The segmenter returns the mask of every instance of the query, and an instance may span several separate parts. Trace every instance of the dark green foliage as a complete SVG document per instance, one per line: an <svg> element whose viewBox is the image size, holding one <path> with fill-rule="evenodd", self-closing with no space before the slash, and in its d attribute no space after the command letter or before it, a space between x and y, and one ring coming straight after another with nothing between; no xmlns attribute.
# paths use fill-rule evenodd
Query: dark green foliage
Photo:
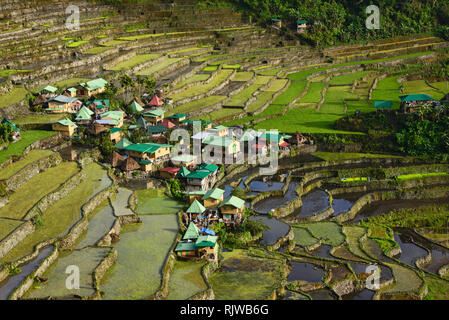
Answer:
<svg viewBox="0 0 449 320"><path fill-rule="evenodd" d="M12 141L12 136L11 134L13 130L12 126L9 124L1 124L0 122L0 143L3 143Z"/></svg>
<svg viewBox="0 0 449 320"><path fill-rule="evenodd" d="M262 223L257 221L253 220L246 219L245 222L240 224L233 227L227 227L222 223L218 223L212 226L211 228L219 237L224 247L230 249L243 248L247 248L249 243L254 240L254 238L260 237L264 231L268 229L268 227ZM247 216L248 212L244 215Z"/></svg>
<svg viewBox="0 0 449 320"><path fill-rule="evenodd" d="M171 179L167 181L167 185L170 193L173 198L180 201L186 201L187 198L185 192L183 191L184 189L184 187L182 183L179 179Z"/></svg>
<svg viewBox="0 0 449 320"><path fill-rule="evenodd" d="M280 18L292 24L298 19L304 19L311 22L309 30L303 36L318 45L329 45L338 41L349 42L378 39L418 33L429 32L439 24L444 25L449 24L449 6L446 1L417 0L413 1L399 0L381 0L374 2L366 0L255 0L231 0L257 19L264 22L269 22L271 18ZM364 12L370 4L375 4L380 8L381 24L379 31L366 29L365 22L368 15Z"/></svg>

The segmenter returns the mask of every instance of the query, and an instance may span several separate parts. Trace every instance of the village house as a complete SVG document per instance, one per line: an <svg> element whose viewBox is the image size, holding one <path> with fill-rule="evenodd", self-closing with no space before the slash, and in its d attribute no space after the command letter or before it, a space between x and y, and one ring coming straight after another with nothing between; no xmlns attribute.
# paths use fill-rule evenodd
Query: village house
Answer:
<svg viewBox="0 0 449 320"><path fill-rule="evenodd" d="M207 132L211 134L212 135L221 137L228 136L229 132L229 128L224 126L220 126L222 125L211 128L209 128L205 130Z"/></svg>
<svg viewBox="0 0 449 320"><path fill-rule="evenodd" d="M144 111L144 108L138 103L134 100L130 105L130 111L135 114L140 113Z"/></svg>
<svg viewBox="0 0 449 320"><path fill-rule="evenodd" d="M209 260L216 261L218 257L218 253L219 247L217 242L219 237L210 234L215 234L210 230L204 229L200 230L192 221L188 227L184 235L182 240L178 243L175 249L176 255L180 258L200 258L204 257ZM201 235L201 233L208 233L205 235Z"/></svg>
<svg viewBox="0 0 449 320"><path fill-rule="evenodd" d="M145 120L154 125L155 125L162 122L164 119L164 110L160 109L153 109L155 110L151 110L144 113L143 116L145 119Z"/></svg>
<svg viewBox="0 0 449 320"><path fill-rule="evenodd" d="M57 121L52 124L52 130L56 131L61 132L62 135L68 137L72 137L74 133L77 128L77 125L67 118Z"/></svg>
<svg viewBox="0 0 449 320"><path fill-rule="evenodd" d="M141 167L141 170L145 172L153 172L155 168L153 164L153 161L147 160L143 160L138 162Z"/></svg>
<svg viewBox="0 0 449 320"><path fill-rule="evenodd" d="M159 173L162 178L169 179L174 179L177 175L177 174L180 170L180 168L174 167L166 167L159 170Z"/></svg>
<svg viewBox="0 0 449 320"><path fill-rule="evenodd" d="M215 165L211 164L203 164L198 167L198 169L192 172L186 176L187 182L186 190L189 192L193 191L206 190L211 189L216 182L218 175L218 171L219 167Z"/></svg>
<svg viewBox="0 0 449 320"><path fill-rule="evenodd" d="M56 96L56 93L58 90L59 89L53 86L49 85L47 86L42 88L37 91L37 93L43 95L47 97L47 98Z"/></svg>
<svg viewBox="0 0 449 320"><path fill-rule="evenodd" d="M12 130L11 135L13 143L19 140L20 140L21 136L20 130L15 123L5 118L2 118L4 119L0 122L3 124L6 124L10 126L11 126Z"/></svg>
<svg viewBox="0 0 449 320"><path fill-rule="evenodd" d="M156 137L161 135L165 133L167 130L165 126L161 125L156 125L152 126L148 126L147 129L147 134L153 136L151 137Z"/></svg>
<svg viewBox="0 0 449 320"><path fill-rule="evenodd" d="M183 114L177 113L179 114L174 114L166 118L173 122L176 126L180 126L181 124L180 122L188 118L187 117L185 114Z"/></svg>
<svg viewBox="0 0 449 320"><path fill-rule="evenodd" d="M109 112L108 111L110 107L110 101L107 99L96 99L86 102L86 104L89 108L91 110L95 113L96 118L102 117L101 116L101 115L107 112Z"/></svg>
<svg viewBox="0 0 449 320"><path fill-rule="evenodd" d="M148 104L150 107L159 107L163 105L164 105L164 103L162 99L157 95L155 95L150 101Z"/></svg>
<svg viewBox="0 0 449 320"><path fill-rule="evenodd" d="M97 94L104 92L108 83L107 81L101 78L97 78L99 79L92 80L84 83L80 83L77 87L77 95L80 96L86 96L90 97Z"/></svg>
<svg viewBox="0 0 449 320"><path fill-rule="evenodd" d="M76 115L75 121L79 124L82 125L88 125L90 124L92 120L92 117L94 114L95 113L86 107L84 105L78 112Z"/></svg>
<svg viewBox="0 0 449 320"><path fill-rule="evenodd" d="M183 154L171 158L171 160L174 165L186 167L191 168L195 166L195 162L197 158L197 157L193 155Z"/></svg>
<svg viewBox="0 0 449 320"><path fill-rule="evenodd" d="M76 97L77 95L77 89L73 87L72 87L70 88L69 88L64 91L64 95L71 97Z"/></svg>
<svg viewBox="0 0 449 320"><path fill-rule="evenodd" d="M434 101L434 98L426 94L413 94L409 95L406 95L400 96L401 103L400 107L402 112L407 113L411 113L415 112L421 108L422 106L426 105L431 102Z"/></svg>
<svg viewBox="0 0 449 320"><path fill-rule="evenodd" d="M123 126L123 122L126 115L123 111L110 111L103 113L101 116L101 120L97 120L99 123L107 126L120 128Z"/></svg>
<svg viewBox="0 0 449 320"><path fill-rule="evenodd" d="M206 138L202 142L204 146L214 146L210 148L212 149L211 156L214 156L216 151L223 156L231 156L235 157L238 152L240 152L240 142L234 139L223 136L219 136L211 135Z"/></svg>
<svg viewBox="0 0 449 320"><path fill-rule="evenodd" d="M245 207L245 201L239 198L234 196L230 196L223 201L219 206L221 215L222 215L223 222L227 225L238 223L242 220L243 216L243 212Z"/></svg>
<svg viewBox="0 0 449 320"><path fill-rule="evenodd" d="M167 129L172 129L176 127L176 125L168 119L164 119L162 122L162 125Z"/></svg>
<svg viewBox="0 0 449 320"><path fill-rule="evenodd" d="M110 138L112 142L117 143L121 140L123 136L123 132L121 128L112 128L110 129L109 130Z"/></svg>
<svg viewBox="0 0 449 320"><path fill-rule="evenodd" d="M127 157L123 163L122 161L121 168L124 172L129 172L133 171L140 170L140 165L132 158L131 157Z"/></svg>
<svg viewBox="0 0 449 320"><path fill-rule="evenodd" d="M273 27L277 29L280 29L282 26L282 21L281 19L273 18L272 20L271 18L272 26Z"/></svg>
<svg viewBox="0 0 449 320"><path fill-rule="evenodd" d="M48 100L48 106L46 110L47 111L53 113L76 113L81 108L82 104L78 99L70 97L67 97L63 95L59 95Z"/></svg>
<svg viewBox="0 0 449 320"><path fill-rule="evenodd" d="M147 160L151 160L156 164L168 162L169 158L171 145L167 144L144 143L146 144L132 144L123 148L129 152L130 156L139 159L139 161Z"/></svg>
<svg viewBox="0 0 449 320"><path fill-rule="evenodd" d="M307 21L305 20L298 20L297 23L297 32L300 33L304 33L307 29Z"/></svg>
<svg viewBox="0 0 449 320"><path fill-rule="evenodd" d="M127 147L131 145L133 144L127 139L126 138L122 138L115 146L116 149L121 150L126 150L126 146Z"/></svg>
<svg viewBox="0 0 449 320"><path fill-rule="evenodd" d="M190 173L190 172L187 168L183 166L184 167L180 167L180 169L177 174L176 177L177 178L182 180L186 180L186 178Z"/></svg>

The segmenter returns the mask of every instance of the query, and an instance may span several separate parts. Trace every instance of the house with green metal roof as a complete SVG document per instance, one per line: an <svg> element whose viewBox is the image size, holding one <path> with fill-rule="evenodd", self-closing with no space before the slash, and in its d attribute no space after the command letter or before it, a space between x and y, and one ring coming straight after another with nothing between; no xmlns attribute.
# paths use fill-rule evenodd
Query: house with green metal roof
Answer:
<svg viewBox="0 0 449 320"><path fill-rule="evenodd" d="M391 101L385 101L377 100L375 101L374 102L374 107L377 109L382 108L380 109L384 109L388 108L388 109L392 108L393 102Z"/></svg>
<svg viewBox="0 0 449 320"><path fill-rule="evenodd" d="M108 82L102 78L98 78L98 79L91 80L83 83L80 83L77 87L77 94L81 96L86 96L90 97L94 95L99 94L105 91Z"/></svg>
<svg viewBox="0 0 449 320"><path fill-rule="evenodd" d="M176 255L181 258L202 258L204 257L209 260L216 260L218 256L218 237L211 235L201 235L200 229L191 221L183 237L182 241L179 241L175 249Z"/></svg>
<svg viewBox="0 0 449 320"><path fill-rule="evenodd" d="M144 111L144 108L138 103L134 100L133 101L130 105L130 108L131 112L135 114L140 113Z"/></svg>
<svg viewBox="0 0 449 320"><path fill-rule="evenodd" d="M48 85L38 90L37 92L40 94L52 93L53 94L57 92L58 90L59 89L55 87L50 85Z"/></svg>
<svg viewBox="0 0 449 320"><path fill-rule="evenodd" d="M307 20L298 20L297 23L297 31L298 33L302 33L306 31L307 29Z"/></svg>
<svg viewBox="0 0 449 320"><path fill-rule="evenodd" d="M206 208L218 208L219 204L223 201L224 193L225 191L219 188L215 188L207 191L203 197L202 196L203 203Z"/></svg>
<svg viewBox="0 0 449 320"><path fill-rule="evenodd" d="M190 173L190 172L187 168L183 166L184 167L181 167L178 173L177 172L176 178L181 179L185 179Z"/></svg>
<svg viewBox="0 0 449 320"><path fill-rule="evenodd" d="M229 128L225 126L220 125L215 127L206 129L205 131L210 133L213 135L219 136L222 137L227 136L229 132Z"/></svg>
<svg viewBox="0 0 449 320"><path fill-rule="evenodd" d="M181 125L181 121L185 120L187 119L187 115L180 113L176 113L178 114L174 114L168 117L167 118L171 120L174 124L178 126Z"/></svg>
<svg viewBox="0 0 449 320"><path fill-rule="evenodd" d="M119 128L123 126L124 119L126 115L125 112L118 110L114 110L116 111L108 111L101 114L101 120L106 121L111 120L109 121L113 121L113 123L111 122L114 126L119 127Z"/></svg>
<svg viewBox="0 0 449 320"><path fill-rule="evenodd" d="M163 121L164 119L164 117L165 111L161 109L155 109L153 110L148 111L144 113L143 112L143 116L149 123L156 124L157 124Z"/></svg>
<svg viewBox="0 0 449 320"><path fill-rule="evenodd" d="M201 214L205 212L206 210L206 209L199 201L195 199L187 210L186 212L189 214Z"/></svg>
<svg viewBox="0 0 449 320"><path fill-rule="evenodd" d="M216 165L208 163L203 163L197 168L200 170L206 170L211 172L214 173L218 171L219 167Z"/></svg>
<svg viewBox="0 0 449 320"><path fill-rule="evenodd" d="M115 145L115 149L116 148L120 150L126 150L127 147L133 144L128 140L129 139L123 138Z"/></svg>
<svg viewBox="0 0 449 320"><path fill-rule="evenodd" d="M403 95L399 97L401 101L401 107L400 105L401 111L402 111L406 113L411 112L415 112L425 105L429 104L430 102L435 100L434 98L429 95L425 94L412 94L408 95Z"/></svg>
<svg viewBox="0 0 449 320"><path fill-rule="evenodd" d="M78 126L69 119L65 118L66 119L59 120L53 123L52 126L52 130L60 132L63 136L70 137L72 137L76 130Z"/></svg>
<svg viewBox="0 0 449 320"><path fill-rule="evenodd" d="M6 118L2 118L4 119L0 122L5 125L9 125L12 129L11 136L13 141L15 142L19 140L21 136L20 130L15 123L11 121Z"/></svg>
<svg viewBox="0 0 449 320"><path fill-rule="evenodd" d="M169 160L170 151L171 145L167 144L146 143L142 144L133 144L125 147L124 150L129 151L129 155L140 160L150 160L156 163L164 162Z"/></svg>
<svg viewBox="0 0 449 320"><path fill-rule="evenodd" d="M209 148L215 152L213 153L220 153L223 155L234 155L240 151L240 142L231 138L224 136L209 135L204 139L202 143L206 146L210 146Z"/></svg>
<svg viewBox="0 0 449 320"><path fill-rule="evenodd" d="M78 111L78 112L76 115L75 121L79 123L80 124L88 124L92 121L92 117L94 114L95 113L88 108L84 106Z"/></svg>
<svg viewBox="0 0 449 320"><path fill-rule="evenodd" d="M185 167L192 167L196 164L195 163L197 157L193 155L185 154L180 154L182 155L178 155L171 158L172 163L175 165Z"/></svg>
<svg viewBox="0 0 449 320"><path fill-rule="evenodd" d="M123 132L121 128L115 127L110 129L109 130L110 138L113 143L117 143L121 141L123 136Z"/></svg>
<svg viewBox="0 0 449 320"><path fill-rule="evenodd" d="M71 87L65 90L65 94L67 94L71 96L72 97L76 97L77 93L77 89L75 87Z"/></svg>
<svg viewBox="0 0 449 320"><path fill-rule="evenodd" d="M243 216L243 212L245 207L245 201L235 196L230 196L224 200L219 206L220 211L223 219L223 221L226 225L238 223L242 220Z"/></svg>
<svg viewBox="0 0 449 320"><path fill-rule="evenodd" d="M168 130L162 125L155 125L153 126L148 126L147 129L147 134L150 135L157 135L165 133Z"/></svg>

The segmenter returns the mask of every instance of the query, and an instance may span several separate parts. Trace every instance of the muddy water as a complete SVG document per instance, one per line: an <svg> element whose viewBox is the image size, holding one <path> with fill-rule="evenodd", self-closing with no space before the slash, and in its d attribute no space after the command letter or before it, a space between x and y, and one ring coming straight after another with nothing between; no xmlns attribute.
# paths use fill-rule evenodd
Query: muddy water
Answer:
<svg viewBox="0 0 449 320"><path fill-rule="evenodd" d="M309 300L308 297L302 294L297 292L289 291L287 290L284 297L284 300Z"/></svg>
<svg viewBox="0 0 449 320"><path fill-rule="evenodd" d="M435 204L440 205L449 203L449 198L443 198L441 199L413 200L393 200L381 201L375 202L369 205L362 209L353 221L356 222L361 220L365 218L373 217L385 214L395 210L406 209L410 209Z"/></svg>
<svg viewBox="0 0 449 320"><path fill-rule="evenodd" d="M249 185L249 189L253 192L266 192L280 190L284 187L285 183L273 181L269 181L265 182L255 180L257 181L252 181Z"/></svg>
<svg viewBox="0 0 449 320"><path fill-rule="evenodd" d="M333 197L333 202L332 207L333 205L334 212L333 216L337 216L342 213L348 211L353 205L363 194L364 193L348 193L350 194L345 194L337 195Z"/></svg>
<svg viewBox="0 0 449 320"><path fill-rule="evenodd" d="M321 190L316 190L309 193L302 198L303 204L301 208L294 213L297 217L310 217L315 215L329 208L329 199L328 195L325 191Z"/></svg>
<svg viewBox="0 0 449 320"><path fill-rule="evenodd" d="M133 215L134 213L129 207L129 199L133 192L131 190L123 188L119 188L119 191L115 198L112 202L112 206L114 209L114 213L116 216Z"/></svg>
<svg viewBox="0 0 449 320"><path fill-rule="evenodd" d="M312 300L336 300L337 298L330 290L326 289L321 289L319 290L313 291L308 293L312 298Z"/></svg>
<svg viewBox="0 0 449 320"><path fill-rule="evenodd" d="M414 231L410 229L404 228L395 228L394 230L401 233L405 235L411 239L417 244L429 250L432 256L432 260L430 264L426 265L423 269L429 273L438 274L438 270L443 266L449 263L449 249L434 243L418 234Z"/></svg>
<svg viewBox="0 0 449 320"><path fill-rule="evenodd" d="M365 290L354 292L350 294L342 296L342 299L345 300L372 300L376 292L368 289L365 289Z"/></svg>
<svg viewBox="0 0 449 320"><path fill-rule="evenodd" d="M266 214L272 210L273 209L278 208L284 205L293 200L298 196L295 191L299 184L296 182L291 182L289 185L287 192L285 193L284 197L276 197L268 198L265 200L258 202L253 208L257 213L262 214Z"/></svg>
<svg viewBox="0 0 449 320"><path fill-rule="evenodd" d="M328 259L336 259L330 253L332 246L328 245L321 245L321 247L317 249L312 252L312 255L323 258Z"/></svg>
<svg viewBox="0 0 449 320"><path fill-rule="evenodd" d="M394 234L394 239L399 245L402 251L400 255L396 256L397 259L405 263L415 267L415 263L417 259L423 257L427 256L427 250L415 244L411 241L411 237L404 234L398 235L400 234Z"/></svg>
<svg viewBox="0 0 449 320"><path fill-rule="evenodd" d="M87 246L92 246L96 244L111 228L114 223L115 219L112 208L108 203L106 207L99 211L89 222L87 233L78 245L77 248L83 248Z"/></svg>
<svg viewBox="0 0 449 320"><path fill-rule="evenodd" d="M321 282L324 276L324 270L318 267L311 263L296 262L292 262L292 268L290 273L288 276L287 281L298 281L298 280L302 281L313 282L311 283Z"/></svg>
<svg viewBox="0 0 449 320"><path fill-rule="evenodd" d="M36 269L39 265L53 250L53 245L48 247L43 249L42 248L37 257L28 263L20 267L21 269L21 273L10 277L0 284L0 300L6 300L8 297L21 282Z"/></svg>
<svg viewBox="0 0 449 320"><path fill-rule="evenodd" d="M263 236L260 243L263 245L271 245L277 242L279 238L283 237L288 233L290 229L289 225L274 218L271 218L267 216L253 216L249 219L260 222L271 228L264 232L263 231Z"/></svg>

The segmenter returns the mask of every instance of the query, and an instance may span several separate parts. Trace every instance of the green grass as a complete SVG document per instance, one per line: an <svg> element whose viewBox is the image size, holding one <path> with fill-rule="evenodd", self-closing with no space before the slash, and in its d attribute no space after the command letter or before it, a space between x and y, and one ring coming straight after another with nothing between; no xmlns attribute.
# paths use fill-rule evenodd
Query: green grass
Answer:
<svg viewBox="0 0 449 320"><path fill-rule="evenodd" d="M433 53L432 51L422 52L404 55L386 58L362 61L358 61L339 64L333 65L328 65L323 67L304 70L299 72L290 74L287 79L296 80L304 80L310 75L319 72L328 70L330 68L335 68L339 67L356 65L365 64L370 64L399 59L403 59L421 56L426 55Z"/></svg>
<svg viewBox="0 0 449 320"><path fill-rule="evenodd" d="M188 84L195 82L204 81L210 78L210 74L197 74L180 82L172 88L175 90L183 87Z"/></svg>
<svg viewBox="0 0 449 320"><path fill-rule="evenodd" d="M336 87L329 87L326 93L325 98L325 103L330 102L342 102L344 98L345 99L358 99L358 95L354 94L350 92L351 87L349 86L340 86Z"/></svg>
<svg viewBox="0 0 449 320"><path fill-rule="evenodd" d="M356 79L361 79L372 72L370 71L364 71L362 72L358 72L350 74L337 76L332 78L329 82L330 85L352 85Z"/></svg>
<svg viewBox="0 0 449 320"><path fill-rule="evenodd" d="M139 215L145 214L149 215L162 214L173 214L184 208L184 204L177 201L169 197L164 194L165 189L150 189L148 190L140 190L136 191L136 193L138 200L136 211Z"/></svg>
<svg viewBox="0 0 449 320"><path fill-rule="evenodd" d="M398 81L398 77L388 77L378 82L376 89L383 90L399 90L400 88L400 84Z"/></svg>
<svg viewBox="0 0 449 320"><path fill-rule="evenodd" d="M443 93L432 88L427 85L424 80L416 80L414 81L407 81L403 83L404 93L405 94L411 94L420 93L427 94L438 100L440 100L444 95Z"/></svg>
<svg viewBox="0 0 449 320"><path fill-rule="evenodd" d="M204 68L203 71L206 72L213 72L217 70L218 68L218 66L208 66Z"/></svg>
<svg viewBox="0 0 449 320"><path fill-rule="evenodd" d="M45 131L31 130L27 131L21 133L21 139L17 142L9 144L8 148L4 150L0 151L0 163L2 163L13 155L21 155L26 147L38 140L57 134L52 131Z"/></svg>
<svg viewBox="0 0 449 320"><path fill-rule="evenodd" d="M43 124L52 123L56 121L64 118L68 116L68 114L33 114L28 116L19 118L18 119L14 119L14 122L19 125L26 124Z"/></svg>
<svg viewBox="0 0 449 320"><path fill-rule="evenodd" d="M226 105L233 106L239 106L243 107L248 100L253 96L253 93L257 91L262 85L260 84L252 84L239 93L233 96L232 97L230 101L226 103Z"/></svg>
<svg viewBox="0 0 449 320"><path fill-rule="evenodd" d="M204 115L200 117L202 120L210 121L214 121L220 119L233 115L241 113L242 111L241 109L229 108L222 108L222 109L211 112Z"/></svg>
<svg viewBox="0 0 449 320"><path fill-rule="evenodd" d="M305 133L329 133L354 134L354 132L343 131L334 129L334 122L342 116L342 111L336 114L332 112L328 112L328 108L323 108L321 112L317 112L314 106L300 104L288 110L284 116L263 121L255 125L255 129L280 129L285 132L295 132L297 131ZM341 110L343 111L343 106L341 106Z"/></svg>
<svg viewBox="0 0 449 320"><path fill-rule="evenodd" d="M72 78L68 79L56 82L52 84L53 86L61 88L65 88L73 86L78 84L79 83L85 82L89 80L90 79L84 78Z"/></svg>
<svg viewBox="0 0 449 320"><path fill-rule="evenodd" d="M120 62L112 67L111 66L110 70L117 71L124 70L128 70L136 66L156 59L160 57L162 55L160 54L145 54L141 55L136 55L129 59L124 61Z"/></svg>
<svg viewBox="0 0 449 320"><path fill-rule="evenodd" d="M349 249L353 254L360 258L368 260L371 260L370 257L365 254L361 248L359 243L359 239L366 233L365 229L363 227L353 226L344 226L341 231L345 234Z"/></svg>
<svg viewBox="0 0 449 320"><path fill-rule="evenodd" d="M28 69L3 69L5 70L0 70L0 77L6 77L12 75L22 73L31 72L34 70Z"/></svg>
<svg viewBox="0 0 449 320"><path fill-rule="evenodd" d="M279 91L284 88L287 83L287 80L285 79L275 79L271 84L265 91L270 91L275 92Z"/></svg>
<svg viewBox="0 0 449 320"><path fill-rule="evenodd" d="M292 81L288 89L277 97L274 101L273 104L287 105L288 104L298 97L304 90L306 86L306 82L302 81Z"/></svg>
<svg viewBox="0 0 449 320"><path fill-rule="evenodd" d="M224 69L234 69L239 70L243 67L239 64L235 64L231 65L225 64L221 67Z"/></svg>
<svg viewBox="0 0 449 320"><path fill-rule="evenodd" d="M342 227L336 223L330 222L318 222L314 223L301 225L298 225L307 229L311 234L315 238L319 240L324 244L327 244L333 246L338 246L344 243L346 238L342 231Z"/></svg>
<svg viewBox="0 0 449 320"><path fill-rule="evenodd" d="M233 80L234 81L244 81L246 82L252 79L254 75L254 72L237 72L234 77Z"/></svg>
<svg viewBox="0 0 449 320"><path fill-rule="evenodd" d="M23 223L23 221L7 219L4 219L0 218L0 240L1 240L5 237L11 232Z"/></svg>
<svg viewBox="0 0 449 320"><path fill-rule="evenodd" d="M302 103L316 103L320 102L322 98L321 93L325 85L324 83L320 82L312 82L309 87L308 91L304 97L299 100Z"/></svg>
<svg viewBox="0 0 449 320"><path fill-rule="evenodd" d="M368 178L366 177L355 177L351 178L347 178L341 179L342 182L364 182L368 181Z"/></svg>
<svg viewBox="0 0 449 320"><path fill-rule="evenodd" d="M126 43L126 41L116 40L112 40L110 41L104 42L103 45L106 46L112 47L118 45Z"/></svg>
<svg viewBox="0 0 449 320"><path fill-rule="evenodd" d="M196 100L183 104L172 109L168 112L167 111L167 116L169 116L176 113L186 113L194 111L203 108L207 107L220 102L224 100L227 96L219 96L213 95L208 97Z"/></svg>
<svg viewBox="0 0 449 320"><path fill-rule="evenodd" d="M137 75L146 76L148 76L158 72L180 61L184 59L185 58L169 58L156 65L153 65L138 72Z"/></svg>
<svg viewBox="0 0 449 320"><path fill-rule="evenodd" d="M414 179L419 179L428 177L441 176L446 176L449 174L445 172L435 172L433 173L428 173L416 174L412 174L400 175L395 177L396 179L402 181Z"/></svg>
<svg viewBox="0 0 449 320"><path fill-rule="evenodd" d="M90 41L86 41L82 40L83 41L76 41L71 43L66 46L69 48L76 48Z"/></svg>
<svg viewBox="0 0 449 320"><path fill-rule="evenodd" d="M0 217L16 219L22 219L26 214L29 209L45 195L57 189L62 184L79 170L75 162L65 162L55 167L51 168L33 177L25 183L13 193L9 197L10 202L0 209Z"/></svg>
<svg viewBox="0 0 449 320"><path fill-rule="evenodd" d="M449 81L442 81L444 82L439 82L431 83L431 85L437 88L441 91L445 93L449 93Z"/></svg>
<svg viewBox="0 0 449 320"><path fill-rule="evenodd" d="M83 181L65 197L51 206L44 212L43 217L44 224L21 242L5 256L0 259L0 264L5 262L12 261L31 253L36 245L46 240L65 235L68 231L81 217L81 206L85 203L95 194L102 185L101 179L107 178L107 173L100 165L93 163L86 166L84 170L86 174L85 180ZM45 186L44 182L40 182L39 187L45 190ZM54 179L55 174L51 175Z"/></svg>
<svg viewBox="0 0 449 320"><path fill-rule="evenodd" d="M111 49L112 48L106 47L94 47L87 50L83 51L84 54L99 54Z"/></svg>
<svg viewBox="0 0 449 320"><path fill-rule="evenodd" d="M0 96L0 108L18 103L25 99L26 96L28 92L24 87L25 86L15 86L13 90L11 92L1 95Z"/></svg>
<svg viewBox="0 0 449 320"><path fill-rule="evenodd" d="M436 277L428 275L424 278L426 284L428 288L428 293L424 298L424 300L449 300L449 281L440 279Z"/></svg>
<svg viewBox="0 0 449 320"><path fill-rule="evenodd" d="M255 82L257 84L261 84L265 85L269 83L268 82L274 77L269 76L265 76L257 75Z"/></svg>
<svg viewBox="0 0 449 320"><path fill-rule="evenodd" d="M203 265L204 264L197 261L181 261L177 260L175 263L174 269L171 275L169 285L169 294L166 300L184 300L203 290L208 289L202 277L201 272Z"/></svg>
<svg viewBox="0 0 449 320"><path fill-rule="evenodd" d="M217 86L225 81L231 75L233 71L231 70L221 70L214 78L212 81L207 84L203 84L194 86L187 89L181 92L171 96L171 98L175 101L181 100L190 97L196 96L208 92Z"/></svg>
<svg viewBox="0 0 449 320"><path fill-rule="evenodd" d="M254 112L258 110L268 102L273 96L273 92L267 91L266 91L259 93L256 97L258 98L248 106L247 109L248 112Z"/></svg>
<svg viewBox="0 0 449 320"><path fill-rule="evenodd" d="M308 247L318 242L318 240L312 236L310 232L305 228L299 227L295 227L293 228L294 234L294 239L295 243L303 247Z"/></svg>
<svg viewBox="0 0 449 320"><path fill-rule="evenodd" d="M380 154L360 153L348 153L328 152L315 152L311 154L322 159L326 161L331 161L346 160L350 159L371 158L400 158L399 156L385 155Z"/></svg>
<svg viewBox="0 0 449 320"><path fill-rule="evenodd" d="M18 161L12 163L1 170L0 171L0 180L6 179L10 177L15 174L29 164L37 160L53 154L53 152L49 150L31 150L25 157Z"/></svg>

